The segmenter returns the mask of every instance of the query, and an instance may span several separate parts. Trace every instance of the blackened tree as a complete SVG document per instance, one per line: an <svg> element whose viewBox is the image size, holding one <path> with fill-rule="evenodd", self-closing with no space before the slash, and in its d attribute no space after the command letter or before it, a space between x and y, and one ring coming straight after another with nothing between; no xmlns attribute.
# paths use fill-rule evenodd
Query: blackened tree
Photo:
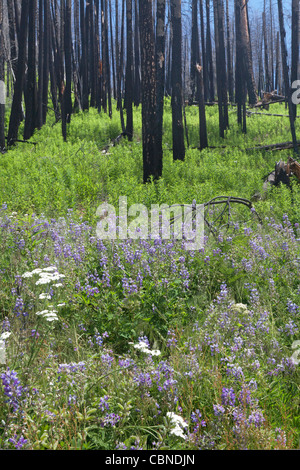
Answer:
<svg viewBox="0 0 300 470"><path fill-rule="evenodd" d="M171 8L172 38L172 67L171 71L172 81L172 96L171 100L172 110L172 125L173 147L173 160L184 160L185 156L184 131L183 127L182 108L183 101L182 92L182 34L181 11L181 0L171 0Z"/></svg>

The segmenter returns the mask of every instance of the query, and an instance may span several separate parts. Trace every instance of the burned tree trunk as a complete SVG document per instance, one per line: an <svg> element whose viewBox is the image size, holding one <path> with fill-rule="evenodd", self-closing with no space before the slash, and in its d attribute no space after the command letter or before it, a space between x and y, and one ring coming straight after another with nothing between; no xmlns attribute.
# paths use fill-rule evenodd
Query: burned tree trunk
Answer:
<svg viewBox="0 0 300 470"><path fill-rule="evenodd" d="M209 90L209 84L207 66L207 56L206 51L205 36L204 21L203 4L203 0L200 0L199 7L200 5L200 19L201 37L202 61L203 81L203 85L204 101L206 102L208 98L209 93L208 88Z"/></svg>
<svg viewBox="0 0 300 470"><path fill-rule="evenodd" d="M7 2L7 6L9 25L10 52L10 56L11 68L13 72L14 76L14 80L15 80L17 68L18 45L17 30L16 26L15 13L14 4L13 0L8 0Z"/></svg>
<svg viewBox="0 0 300 470"><path fill-rule="evenodd" d="M105 8L104 22L105 34L105 56L104 58L105 62L105 66L107 90L108 108L109 116L111 119L112 115L111 90L111 77L110 68L109 51L109 47L108 26L108 0L104 0Z"/></svg>
<svg viewBox="0 0 300 470"><path fill-rule="evenodd" d="M50 61L49 56L50 58L50 8L48 0L44 0L44 9L43 7L44 15L44 24L43 47L43 87L42 100L43 104L42 109L42 123L45 124L46 120L48 100L49 71Z"/></svg>
<svg viewBox="0 0 300 470"><path fill-rule="evenodd" d="M65 51L65 61L66 81L66 85L64 93L64 102L66 118L66 122L70 123L71 120L72 108L71 87L72 83L72 45L71 14L71 0L66 0L65 17L64 39Z"/></svg>
<svg viewBox="0 0 300 470"><path fill-rule="evenodd" d="M231 53L231 44L230 31L229 10L229 0L226 0L226 14L227 36L227 66L228 86L229 100L232 104L234 100L233 85L233 71Z"/></svg>
<svg viewBox="0 0 300 470"><path fill-rule="evenodd" d="M87 39L87 34L85 20L85 11L84 0L80 0L80 21L81 43L81 72L82 94L82 110L89 110L89 100L88 79L88 62Z"/></svg>
<svg viewBox="0 0 300 470"><path fill-rule="evenodd" d="M213 4L214 6L214 17L215 33L216 55L217 88L218 97L219 119L219 134L222 139L225 135L225 131L228 126L228 113L227 90L227 82L225 70L226 70L225 54L224 31L223 0L214 0Z"/></svg>
<svg viewBox="0 0 300 470"><path fill-rule="evenodd" d="M156 122L155 127L157 156L161 172L163 155L162 144L163 120L164 100L165 63L165 16L166 4L165 0L157 0L156 34L155 56L156 70Z"/></svg>
<svg viewBox="0 0 300 470"><path fill-rule="evenodd" d="M43 45L44 39L44 34L43 27L44 29L43 20L43 0L39 0L39 7L38 24L39 22L38 38L39 42L38 43L38 84L37 107L37 128L40 129L43 124L43 76L44 69L43 65L44 55L44 49Z"/></svg>
<svg viewBox="0 0 300 470"><path fill-rule="evenodd" d="M240 6L241 36L243 52L244 72L245 78L247 85L248 94L249 98L249 105L255 105L258 100L256 90L253 70L252 57L251 44L249 27L248 16L248 8L246 0L240 0Z"/></svg>
<svg viewBox="0 0 300 470"><path fill-rule="evenodd" d="M33 134L36 127L37 92L36 81L36 40L35 36L36 30L36 0L29 0L29 20L28 27L29 31L28 36L28 66L27 79L25 91L25 102L26 112L25 117L24 136L24 140L28 140Z"/></svg>
<svg viewBox="0 0 300 470"><path fill-rule="evenodd" d="M139 106L141 94L140 91L141 86L140 81L140 61L139 26L139 17L138 4L138 0L134 0L135 10L135 16L134 39L134 104L137 108Z"/></svg>
<svg viewBox="0 0 300 470"><path fill-rule="evenodd" d="M112 11L111 0L109 0L109 10L110 28L111 48L111 59L112 67L113 87L113 98L116 99L116 82L115 63L115 54L114 47L113 34L112 15Z"/></svg>
<svg viewBox="0 0 300 470"><path fill-rule="evenodd" d="M210 0L206 0L206 24L207 28L206 33L206 42L207 64L207 73L209 81L209 99L212 103L214 100L215 93L214 82L214 71L213 67L212 50L211 38L210 21Z"/></svg>
<svg viewBox="0 0 300 470"><path fill-rule="evenodd" d="M172 107L172 124L173 146L173 160L184 160L185 156L184 134L182 112L182 36L181 13L181 0L171 0L171 19L173 36L172 47L172 67L171 71L172 77L172 97L171 101Z"/></svg>
<svg viewBox="0 0 300 470"><path fill-rule="evenodd" d="M5 91L4 78L5 73L4 60L4 47L3 24L3 0L0 0L0 153L3 153L5 149L5 135L4 131L5 113Z"/></svg>
<svg viewBox="0 0 300 470"><path fill-rule="evenodd" d="M292 83L298 79L299 54L299 0L292 0L292 48L291 79ZM294 121L297 114L297 109L296 104L292 104L293 116Z"/></svg>
<svg viewBox="0 0 300 470"><path fill-rule="evenodd" d="M297 156L299 153L297 142L295 127L295 120L293 116L292 95L292 90L290 85L289 74L289 70L287 60L287 52L285 39L286 35L284 24L284 20L282 4L282 0L277 0L278 6L279 21L281 42L282 64L283 69L284 81L288 104L290 120L290 125L292 137L294 152Z"/></svg>
<svg viewBox="0 0 300 470"><path fill-rule="evenodd" d="M262 14L263 26L264 49L264 55L265 75L265 83L266 83L265 87L265 91L269 92L272 91L271 88L271 82L269 70L268 48L267 34L266 27L266 18L265 5L265 1L264 3L264 10Z"/></svg>
<svg viewBox="0 0 300 470"><path fill-rule="evenodd" d="M196 81L196 64L199 63L199 46L198 23L198 0L192 0L192 22L191 45L191 53L190 76L190 104L192 104L195 99Z"/></svg>
<svg viewBox="0 0 300 470"><path fill-rule="evenodd" d="M127 50L126 73L125 81L126 107L127 120L126 125L126 133L129 141L132 141L133 135L133 112L132 108L133 98L133 61L132 28L132 0L126 0L126 14L127 36Z"/></svg>
<svg viewBox="0 0 300 470"><path fill-rule="evenodd" d="M120 113L120 116L121 126L123 134L125 133L125 127L123 109L122 94L123 72L123 66L124 44L124 32L125 10L125 0L122 0L122 8L121 31L121 43L120 56L118 52L117 54L117 58L118 62L117 63L118 71L117 75L118 79L118 96L117 105L119 109Z"/></svg>
<svg viewBox="0 0 300 470"><path fill-rule="evenodd" d="M277 93L280 94L281 85L280 78L281 74L280 65L280 46L279 31L277 32L276 41L276 59L275 78L275 90L277 90Z"/></svg>
<svg viewBox="0 0 300 470"><path fill-rule="evenodd" d="M145 184L149 179L151 175L156 179L160 177L162 173L162 163L161 156L156 150L155 120L156 104L156 80L154 63L155 59L154 30L153 32L152 0L140 0L139 4L140 8L140 30L141 52L141 68L142 104L142 124L143 146L143 180Z"/></svg>

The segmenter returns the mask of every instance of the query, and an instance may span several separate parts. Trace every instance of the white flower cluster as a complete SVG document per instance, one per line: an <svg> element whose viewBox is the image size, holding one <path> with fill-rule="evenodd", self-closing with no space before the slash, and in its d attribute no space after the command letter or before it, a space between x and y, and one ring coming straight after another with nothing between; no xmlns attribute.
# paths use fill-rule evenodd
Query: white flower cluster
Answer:
<svg viewBox="0 0 300 470"><path fill-rule="evenodd" d="M171 422L174 426L170 432L170 434L186 439L188 437L183 433L183 428L187 428L189 426L186 422L182 417L178 415L173 412L167 412L167 416L171 421Z"/></svg>
<svg viewBox="0 0 300 470"><path fill-rule="evenodd" d="M10 332L6 332L0 335L0 364L5 364L6 362L6 356L5 341L11 334Z"/></svg>
<svg viewBox="0 0 300 470"><path fill-rule="evenodd" d="M57 320L58 320L57 311L55 310L42 310L44 311L36 312L36 315L39 315L46 319L47 321L51 322Z"/></svg>
<svg viewBox="0 0 300 470"><path fill-rule="evenodd" d="M300 354L300 340L299 340L292 342L292 349L296 349L294 352L291 357L292 362L296 365L298 365L300 363L300 359L298 357ZM299 348L297 349L295 348Z"/></svg>
<svg viewBox="0 0 300 470"><path fill-rule="evenodd" d="M34 283L37 285L49 284L51 282L55 281L59 281L65 277L65 275L63 274L58 273L57 268L54 266L50 266L42 269L41 268L37 268L30 272L26 272L21 276L24 278L30 278L34 276L32 275L39 274L39 279ZM62 286L61 282L56 284L53 284L53 286L58 287Z"/></svg>
<svg viewBox="0 0 300 470"><path fill-rule="evenodd" d="M147 343L143 341L141 341L138 343L133 345L134 348L140 350L140 351L153 356L157 356L161 354L162 353L158 350L150 350ZM134 343L130 343L128 344L132 344Z"/></svg>

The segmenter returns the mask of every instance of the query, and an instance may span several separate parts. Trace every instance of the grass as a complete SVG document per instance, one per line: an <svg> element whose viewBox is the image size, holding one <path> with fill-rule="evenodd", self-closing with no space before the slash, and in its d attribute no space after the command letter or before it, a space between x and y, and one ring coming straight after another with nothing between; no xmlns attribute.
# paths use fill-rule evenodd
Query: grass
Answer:
<svg viewBox="0 0 300 470"><path fill-rule="evenodd" d="M0 158L0 218L0 403L0 449L153 449L217 449L299 449L299 313L300 309L299 260L299 215L300 197L299 184L293 180L292 189L281 187L262 193L262 178L273 169L279 153L245 152L246 147L290 140L287 118L251 116L248 120L248 134L244 136L237 127L234 109L230 110L230 128L224 141L218 137L217 109L207 107L209 145L226 148L198 150L198 111L195 106L186 109L190 143L184 162L172 162L170 102L166 101L164 128L164 161L162 180L142 185L141 125L140 112L134 111L134 141L124 140L114 147L106 145L120 133L118 114L114 112L112 120L94 110L72 116L67 142L63 142L58 125L49 114L47 123L33 138L37 145L19 144ZM161 204L204 202L215 196L228 195L250 198L259 191L262 195L254 204L264 222L260 225L248 209L237 212L229 231L221 231L216 239L207 236L203 249L187 252L179 240L140 240L100 241L96 235L96 209L104 200L117 206L119 196L127 196L128 203ZM281 112L284 106L274 105L274 112ZM279 157L286 160L289 152L283 151Z"/></svg>

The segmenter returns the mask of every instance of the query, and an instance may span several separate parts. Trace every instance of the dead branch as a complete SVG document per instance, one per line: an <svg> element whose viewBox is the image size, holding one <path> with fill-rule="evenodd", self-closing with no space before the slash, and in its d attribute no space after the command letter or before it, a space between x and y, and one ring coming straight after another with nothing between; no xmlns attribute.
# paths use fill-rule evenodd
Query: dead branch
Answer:
<svg viewBox="0 0 300 470"><path fill-rule="evenodd" d="M268 151L283 150L292 149L293 147L293 142L282 142L284 143L279 143L267 145L260 146L248 148L244 149L247 151L257 151L264 150ZM300 146L300 141L297 141L297 146Z"/></svg>

